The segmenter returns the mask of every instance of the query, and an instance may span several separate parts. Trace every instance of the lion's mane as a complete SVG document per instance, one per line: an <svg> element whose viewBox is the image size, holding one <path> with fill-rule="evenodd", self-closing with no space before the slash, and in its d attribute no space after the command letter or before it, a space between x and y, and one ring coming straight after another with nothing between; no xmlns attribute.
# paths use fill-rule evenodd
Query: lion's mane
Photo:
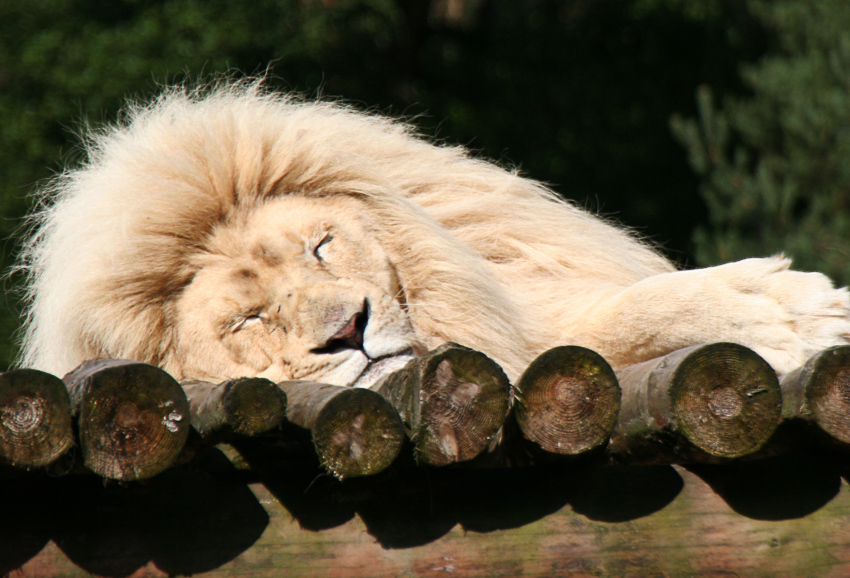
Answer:
<svg viewBox="0 0 850 578"><path fill-rule="evenodd" d="M672 271L672 265L628 234L561 200L540 184L471 156L462 148L436 145L421 138L403 123L328 102L309 102L265 91L257 81L197 89L171 88L152 103L129 105L119 125L89 134L85 140L86 161L58 178L43 192L50 198L34 217L35 224L21 262L28 277L22 364L62 374L89 357L106 356L135 359L164 366L175 366L172 349L175 298L193 277L192 255L205 250L205 242L218 225L243 217L268 199L279 195L352 196L363 202L379 225L374 232L397 268L408 312L419 339L429 347L449 339L482 350L499 361L514 378L534 355L553 345L570 342L576 321L600 287L624 287L653 274Z"/></svg>

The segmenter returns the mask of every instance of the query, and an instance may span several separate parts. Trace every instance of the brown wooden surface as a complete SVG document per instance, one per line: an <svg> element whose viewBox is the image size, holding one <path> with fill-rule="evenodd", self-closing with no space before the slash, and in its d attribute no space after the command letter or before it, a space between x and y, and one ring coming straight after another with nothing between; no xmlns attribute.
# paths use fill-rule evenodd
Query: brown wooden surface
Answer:
<svg viewBox="0 0 850 578"><path fill-rule="evenodd" d="M607 362L598 353L579 346L561 346L546 351L531 363L516 384L516 402L514 410L518 424L525 438L535 443L545 451L565 455L577 455L603 445L607 442L616 423L620 407L621 393L615 373Z"/></svg>
<svg viewBox="0 0 850 578"><path fill-rule="evenodd" d="M181 384L188 398L192 426L202 436L209 439L226 439L234 436L251 436L266 432L280 425L286 415L286 394L273 382L263 378L255 377L234 379L217 384L199 381L189 381Z"/></svg>
<svg viewBox="0 0 850 578"><path fill-rule="evenodd" d="M69 450L74 444L74 435L72 429L70 400L64 384L58 377L34 369L17 369L0 374L0 462L25 469L48 466Z"/></svg>
<svg viewBox="0 0 850 578"><path fill-rule="evenodd" d="M772 368L752 350L734 343L711 343L678 350L663 357L623 368L617 374L623 393L618 421L610 440L609 451L621 462L631 464L661 464L699 462L720 463L754 454L768 443L780 422L782 401L778 380Z"/></svg>
<svg viewBox="0 0 850 578"><path fill-rule="evenodd" d="M128 481L146 479L166 470L178 459L189 435L189 405L184 391L173 377L159 367L130 360L96 359L85 362L64 377L71 403L72 414L76 420L79 444L84 465L98 475L108 479Z"/></svg>
<svg viewBox="0 0 850 578"><path fill-rule="evenodd" d="M455 343L445 343L383 379L374 389L386 398L397 410L404 424L407 435L412 442L418 463L439 466L445 466L474 459L496 444L501 436L500 432L510 409L510 384L502 368L484 354Z"/></svg>
<svg viewBox="0 0 850 578"><path fill-rule="evenodd" d="M377 474L391 466L401 450L404 439L404 432L401 420L396 411L384 397L372 390L294 380L277 384L287 396L286 418L292 424L310 432L315 452L325 470L340 479Z"/></svg>
<svg viewBox="0 0 850 578"><path fill-rule="evenodd" d="M850 575L850 459L844 454L822 454L813 451L727 466L599 466L578 464L493 470L450 468L423 470L404 463L375 477L339 482L311 467L287 441L245 446L240 456L227 447L239 469L218 449L206 452L193 468L174 469L143 484L105 486L95 476L29 477L4 480L0 494L0 572L16 576L159 576L187 574L209 577L424 577L569 576L843 577Z"/></svg>

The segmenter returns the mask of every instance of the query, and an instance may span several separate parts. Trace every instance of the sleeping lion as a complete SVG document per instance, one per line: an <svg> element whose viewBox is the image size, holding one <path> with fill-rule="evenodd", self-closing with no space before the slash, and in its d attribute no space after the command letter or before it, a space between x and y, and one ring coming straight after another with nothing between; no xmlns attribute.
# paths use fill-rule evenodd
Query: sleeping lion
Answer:
<svg viewBox="0 0 850 578"><path fill-rule="evenodd" d="M411 358L450 340L489 354L514 381L538 354L556 345L579 344L601 353L615 369L702 342L729 341L751 347L783 375L823 348L849 342L850 325L848 293L820 274L791 271L786 257L752 259L701 270L681 271L631 234L560 199L543 185L470 155L461 148L436 145L417 136L409 126L332 103L308 102L266 91L257 83L240 83L200 90L171 89L150 104L130 106L121 125L88 136L86 161L48 186L20 267L28 272L28 309L21 364L62 375L87 359L104 356L139 360L161 366L177 378L219 381L238 376L263 376L275 381L294 379L367 387Z"/></svg>

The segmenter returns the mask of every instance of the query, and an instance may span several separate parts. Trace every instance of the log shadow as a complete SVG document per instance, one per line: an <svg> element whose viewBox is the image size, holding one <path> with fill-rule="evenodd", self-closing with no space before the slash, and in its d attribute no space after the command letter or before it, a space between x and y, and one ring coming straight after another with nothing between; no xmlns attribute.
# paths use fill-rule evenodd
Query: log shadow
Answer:
<svg viewBox="0 0 850 578"><path fill-rule="evenodd" d="M594 521L609 522L624 522L647 516L664 508L676 498L684 486L684 481L672 466L650 465L643 466L604 465L574 470L567 480L567 489L570 503L574 511Z"/></svg>
<svg viewBox="0 0 850 578"><path fill-rule="evenodd" d="M374 484L370 483L368 492L360 492L361 498L356 505L356 511L366 526L367 531L386 549L397 549L415 547L435 541L449 532L458 522L457 512L443 499L441 471L430 468L418 468L407 463L385 472Z"/></svg>
<svg viewBox="0 0 850 578"><path fill-rule="evenodd" d="M346 523L356 515L360 517L369 533L386 549L399 549L420 546L437 540L459 524L466 530L481 532L518 527L539 519L562 508L566 503L566 496L558 477L552 475L548 468L470 469L460 467L426 468L403 462L375 476L338 481L317 470L290 470L284 477L262 477L263 482L304 529L318 531Z"/></svg>
<svg viewBox="0 0 850 578"><path fill-rule="evenodd" d="M310 531L319 531L341 526L355 517L355 502L357 497L347 490L352 482L341 483L323 470L312 447L309 432L295 428L288 428L283 434L232 444L253 472L257 473L258 479L298 522L302 529Z"/></svg>
<svg viewBox="0 0 850 578"><path fill-rule="evenodd" d="M651 467L593 466L586 461L565 463L560 461L529 467L498 468L459 466L432 468L415 466L412 459L412 447L404 447L401 456L391 468L375 476L339 481L322 472L307 439L279 438L262 444L250 443L235 446L253 470L259 472L260 480L305 530L319 531L342 525L359 515L369 532L384 548L397 549L415 547L435 541L459 524L464 530L482 533L520 527L539 520L570 504L578 513L599 521L625 521L648 515L668 505L683 487L682 479L672 467Z"/></svg>
<svg viewBox="0 0 850 578"><path fill-rule="evenodd" d="M457 522L454 515L435 505L429 469L416 467L412 462L412 446L406 441L401 453L402 457L392 467L378 474L366 477L338 480L322 469L311 446L309 434L293 429L278 437L269 438L260 443L253 440L249 443L233 444L242 457L259 476L259 480L305 530L318 532L346 524L359 515L366 525L369 532L386 548L412 547L432 542L447 533Z"/></svg>
<svg viewBox="0 0 850 578"><path fill-rule="evenodd" d="M253 470L259 472L261 481L305 530L318 531L342 525L359 515L369 532L385 548L408 548L434 542L460 523L467 530L482 532L522 526L556 511L565 505L566 497L558 477L553 477L551 468L519 468L417 467L412 460L412 447L406 444L393 467L377 475L340 481L322 472L313 453L291 451L300 444L273 442L262 444L253 443L235 446Z"/></svg>
<svg viewBox="0 0 850 578"><path fill-rule="evenodd" d="M654 513L673 501L683 487L683 480L672 467L598 467L581 464L548 464L532 467L481 469L460 467L435 469L397 468L386 477L380 499L366 500L356 508L368 530L385 548L404 548L420 545L438 538L459 523L464 530L482 533L521 527L542 519L569 505L578 513L594 520L614 522L631 520Z"/></svg>
<svg viewBox="0 0 850 578"><path fill-rule="evenodd" d="M692 464L686 468L704 481L736 512L751 519L776 521L800 518L815 512L833 499L839 492L841 485L841 463L821 451L801 451L749 461L738 461L723 465Z"/></svg>
<svg viewBox="0 0 850 578"><path fill-rule="evenodd" d="M253 545L268 525L269 517L247 485L239 481L237 476L216 476L211 471L193 467L172 469L144 483L122 488L116 484L104 486L103 481L92 475L60 480L54 495L54 519L52 535L57 546L77 565L90 573L113 578L127 577L151 561L169 575L191 574L212 570L233 559ZM217 449L210 449L202 458L213 470L232 474L233 467Z"/></svg>
<svg viewBox="0 0 850 578"><path fill-rule="evenodd" d="M3 490L0 497L0 575L5 576L21 566L39 553L49 541L50 535L49 528L45 527L44 521L50 518L53 508L45 496L49 496L47 489L50 482L41 476L20 475L10 479L2 479Z"/></svg>

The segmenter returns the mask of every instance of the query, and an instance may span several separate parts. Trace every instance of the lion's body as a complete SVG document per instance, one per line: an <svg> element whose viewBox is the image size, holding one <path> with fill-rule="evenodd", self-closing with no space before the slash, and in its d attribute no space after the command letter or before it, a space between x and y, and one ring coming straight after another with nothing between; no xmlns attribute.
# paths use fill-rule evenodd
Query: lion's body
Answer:
<svg viewBox="0 0 850 578"><path fill-rule="evenodd" d="M331 104L298 102L265 93L253 85L217 89L204 97L173 90L148 107L131 109L127 124L90 138L88 164L57 179L52 189L55 200L37 216L38 226L23 263L32 276L22 363L62 374L89 357L108 356L137 359L164 366L182 378L225 379L235 372L352 383L348 375L293 368L293 359L276 366L275 356L298 323L337 326L362 314L388 325L385 335L373 337L367 328L365 350L384 347L389 354L410 354L451 340L481 350L500 362L514 379L536 355L553 346L572 343L596 349L617 368L695 343L724 340L750 345L784 373L821 348L846 341L850 330L847 290L835 290L824 276L788 271L785 259L752 260L701 271L675 272L671 264L628 233L560 200L539 184L469 156L460 148L435 146L416 137L403 125ZM263 346L263 360L246 362L250 341L229 345L223 328L209 324L202 304L214 302L217 286L241 291L232 271L254 280L251 291L266 290L263 303L244 313L277 341ZM305 301L296 308L299 322L270 319L268 311L281 315L281 299L294 293ZM317 252L329 236L345 257L327 267ZM333 331L302 346L310 355L328 353ZM266 256L277 250L293 253L288 262ZM295 245L269 249L276 239L289 238ZM227 331L242 333L247 326L234 320ZM293 225L288 210L301 215Z"/></svg>

